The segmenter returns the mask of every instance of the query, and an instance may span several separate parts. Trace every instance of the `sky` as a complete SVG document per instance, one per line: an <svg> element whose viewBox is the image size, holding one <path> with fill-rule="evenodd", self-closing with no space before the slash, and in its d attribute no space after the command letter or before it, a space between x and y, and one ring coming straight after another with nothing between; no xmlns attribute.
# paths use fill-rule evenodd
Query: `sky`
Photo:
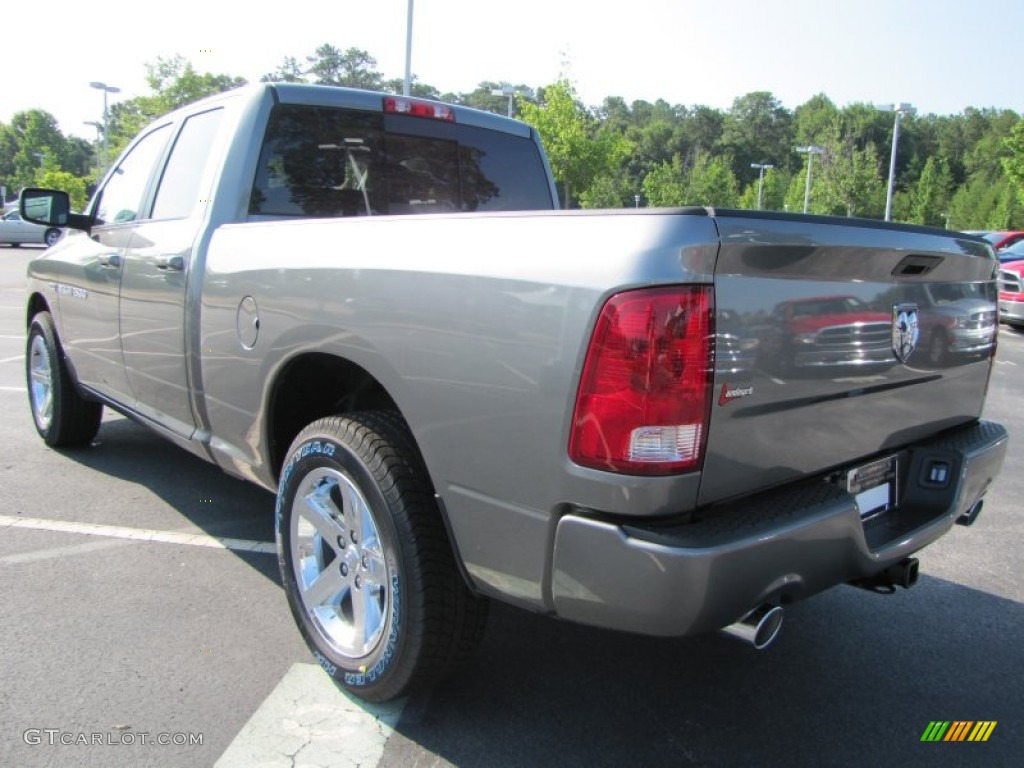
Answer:
<svg viewBox="0 0 1024 768"><path fill-rule="evenodd" d="M608 96L728 109L734 99L752 91L770 91L790 110L821 92L838 104L911 102L921 113L954 114L969 106L1005 108L1024 113L1021 54L1015 36L1024 26L1024 0L607 0L517 0L506 4L487 0L414 0L412 69L421 81L446 92L468 92L483 80L540 86L567 74L585 104L597 106ZM145 64L159 57L184 56L198 71L233 75L256 81L291 55L301 61L323 43L368 50L387 79L405 75L407 0L303 0L297 3L176 0L162 4L107 0L92 6L53 5L68 10L66 20L38 17L30 4L14 14L20 21L0 34L0 50L7 72L0 89L0 121L7 122L18 111L39 107L55 115L63 132L94 139L95 129L83 123L102 118L103 94L88 85L95 80L122 89L112 100L148 94Z"/></svg>

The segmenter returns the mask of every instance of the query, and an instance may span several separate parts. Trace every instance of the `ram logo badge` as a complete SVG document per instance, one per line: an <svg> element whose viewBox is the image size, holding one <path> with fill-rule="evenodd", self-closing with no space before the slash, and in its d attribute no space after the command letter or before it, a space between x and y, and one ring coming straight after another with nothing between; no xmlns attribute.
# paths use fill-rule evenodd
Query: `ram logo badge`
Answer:
<svg viewBox="0 0 1024 768"><path fill-rule="evenodd" d="M892 348L895 355L901 362L905 363L914 351L917 345L920 335L917 304L898 304L893 306L892 341Z"/></svg>

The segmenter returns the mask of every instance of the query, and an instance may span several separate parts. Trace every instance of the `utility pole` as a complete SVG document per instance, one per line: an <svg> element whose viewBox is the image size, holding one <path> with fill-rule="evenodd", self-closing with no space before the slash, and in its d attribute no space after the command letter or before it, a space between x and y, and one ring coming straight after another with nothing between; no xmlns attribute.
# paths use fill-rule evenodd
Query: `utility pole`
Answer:
<svg viewBox="0 0 1024 768"><path fill-rule="evenodd" d="M774 169L774 164L752 163L750 167L759 169L759 181L758 188L757 209L760 210L762 209L764 173L766 169Z"/></svg>
<svg viewBox="0 0 1024 768"><path fill-rule="evenodd" d="M825 151L824 149L815 145L809 145L802 147L797 147L795 151L808 155L808 166L805 187L805 196L804 200L803 213L807 213L809 209L810 194L812 174L813 158L814 155L822 155Z"/></svg>

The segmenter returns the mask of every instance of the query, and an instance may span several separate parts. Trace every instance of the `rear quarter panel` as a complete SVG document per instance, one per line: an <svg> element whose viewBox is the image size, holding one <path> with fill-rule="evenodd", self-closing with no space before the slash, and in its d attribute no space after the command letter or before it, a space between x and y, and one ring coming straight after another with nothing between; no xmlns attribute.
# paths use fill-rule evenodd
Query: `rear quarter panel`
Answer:
<svg viewBox="0 0 1024 768"><path fill-rule="evenodd" d="M627 478L577 468L567 460L568 431L585 345L600 306L610 293L639 285L709 281L718 241L712 220L704 216L539 213L258 223L220 227L209 246L202 303L203 386L218 460L267 485L273 485L273 468L268 465L266 416L275 378L289 361L309 351L337 355L361 366L384 386L409 423L446 509L467 567L480 587L539 605L554 518L567 502L628 514L666 513L693 506L698 478ZM239 303L249 295L259 306L260 333L253 349L241 347L236 326Z"/></svg>

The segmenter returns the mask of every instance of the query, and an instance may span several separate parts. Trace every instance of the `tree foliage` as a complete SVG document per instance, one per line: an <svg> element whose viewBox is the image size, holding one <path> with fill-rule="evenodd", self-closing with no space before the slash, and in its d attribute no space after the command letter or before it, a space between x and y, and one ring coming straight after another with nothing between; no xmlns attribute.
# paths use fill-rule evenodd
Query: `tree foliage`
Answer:
<svg viewBox="0 0 1024 768"><path fill-rule="evenodd" d="M413 77L411 93L505 115L510 101L502 92L512 88L514 112L539 129L565 204L589 207L632 207L640 194L644 205L757 206L758 171L751 163L770 163L776 167L765 175L762 197L765 209L802 211L807 160L794 147L815 143L826 153L815 157L810 206L811 212L879 218L883 215L894 116L867 103L838 106L823 92L789 110L769 91L757 91L736 97L728 110L610 97L594 108L586 107L565 78L543 89L485 79L467 93L444 92ZM1024 227L1024 120L1012 110L967 108L962 114L906 116L901 123L895 178L894 219L957 228ZM0 181L10 193L36 182L42 172L62 171L93 184L100 143L63 135L51 113L36 109L15 114L8 125L0 123ZM182 57L158 58L147 65L148 95L113 101L109 112L108 153L111 160L144 125L161 114L195 100L242 84L243 79L226 74L201 73ZM368 50L325 43L307 55L287 56L262 81L303 82L401 92L403 80L385 76Z"/></svg>
<svg viewBox="0 0 1024 768"><path fill-rule="evenodd" d="M581 104L570 83L564 79L544 88L541 103L524 102L521 107L522 119L536 128L545 146L554 177L563 191L562 205L566 208L571 207L574 191L578 194L585 191L600 177L613 174L618 164L630 154L631 144L625 137L597 133L597 119Z"/></svg>

